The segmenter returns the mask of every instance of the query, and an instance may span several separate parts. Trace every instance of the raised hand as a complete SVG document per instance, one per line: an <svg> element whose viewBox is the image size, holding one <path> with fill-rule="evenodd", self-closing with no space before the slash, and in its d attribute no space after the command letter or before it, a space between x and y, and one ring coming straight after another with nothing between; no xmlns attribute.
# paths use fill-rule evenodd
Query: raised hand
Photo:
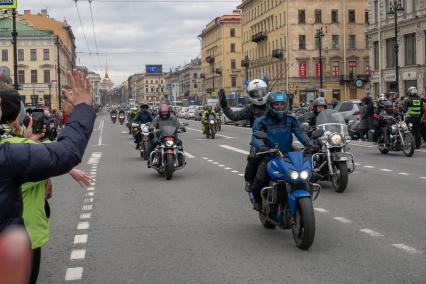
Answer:
<svg viewBox="0 0 426 284"><path fill-rule="evenodd" d="M69 173L73 178L73 179L79 183L81 187L87 187L91 185L89 184L93 181L89 174L87 172L74 168Z"/></svg>
<svg viewBox="0 0 426 284"><path fill-rule="evenodd" d="M68 77L71 84L72 92L66 90L62 92L68 102L69 101L73 106L83 103L90 105L92 104L92 95L91 84L89 80L81 71L78 70L68 71Z"/></svg>

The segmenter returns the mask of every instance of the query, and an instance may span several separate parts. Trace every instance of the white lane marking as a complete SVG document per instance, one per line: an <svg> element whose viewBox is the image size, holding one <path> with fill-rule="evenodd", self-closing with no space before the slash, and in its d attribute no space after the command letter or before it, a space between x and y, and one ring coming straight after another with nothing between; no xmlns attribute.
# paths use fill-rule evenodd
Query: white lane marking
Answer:
<svg viewBox="0 0 426 284"><path fill-rule="evenodd" d="M334 217L333 219L342 223L347 224L352 222L352 221L344 217Z"/></svg>
<svg viewBox="0 0 426 284"><path fill-rule="evenodd" d="M248 151L234 147L227 145L217 145L220 147L224 148L228 150L234 151L245 155L248 155L249 153Z"/></svg>
<svg viewBox="0 0 426 284"><path fill-rule="evenodd" d="M371 148L375 146L373 145L364 145L352 143L350 145L356 146L363 147Z"/></svg>
<svg viewBox="0 0 426 284"><path fill-rule="evenodd" d="M87 164L92 165L92 169L93 167L93 166L98 164L102 155L102 152L93 152L90 157Z"/></svg>
<svg viewBox="0 0 426 284"><path fill-rule="evenodd" d="M201 158L204 160L208 160L208 158L206 157Z"/></svg>
<svg viewBox="0 0 426 284"><path fill-rule="evenodd" d="M230 172L234 173L240 173L238 171L234 170Z"/></svg>
<svg viewBox="0 0 426 284"><path fill-rule="evenodd" d="M79 235L75 235L74 240L74 244L86 244L88 239L88 235L86 234L83 234Z"/></svg>
<svg viewBox="0 0 426 284"><path fill-rule="evenodd" d="M72 260L83 259L85 258L86 250L84 249L81 249L77 250L72 250L70 258Z"/></svg>
<svg viewBox="0 0 426 284"><path fill-rule="evenodd" d="M89 192L88 191L87 196L94 196L94 192Z"/></svg>
<svg viewBox="0 0 426 284"><path fill-rule="evenodd" d="M73 268L67 268L65 277L65 281L70 281L81 280L82 278L83 271L83 267L75 267Z"/></svg>
<svg viewBox="0 0 426 284"><path fill-rule="evenodd" d="M89 229L90 225L89 226L89 222L79 222L77 228L77 230L84 230Z"/></svg>
<svg viewBox="0 0 426 284"><path fill-rule="evenodd" d="M355 163L356 166L360 166L362 164L358 163Z"/></svg>
<svg viewBox="0 0 426 284"><path fill-rule="evenodd" d="M84 201L84 203L92 203L94 200L94 198L85 198Z"/></svg>
<svg viewBox="0 0 426 284"><path fill-rule="evenodd" d="M367 165L362 167L369 168L375 168L375 166Z"/></svg>
<svg viewBox="0 0 426 284"><path fill-rule="evenodd" d="M407 176L409 175L409 173L401 172L397 174Z"/></svg>
<svg viewBox="0 0 426 284"><path fill-rule="evenodd" d="M233 168L227 167L223 169L227 170L231 170Z"/></svg>
<svg viewBox="0 0 426 284"><path fill-rule="evenodd" d="M383 237L384 235L376 231L369 229L361 229L360 231L364 233L373 237Z"/></svg>
<svg viewBox="0 0 426 284"><path fill-rule="evenodd" d="M90 219L91 217L91 213L84 213L80 214L80 219Z"/></svg>
<svg viewBox="0 0 426 284"><path fill-rule="evenodd" d="M409 253L412 254L418 253L420 251L418 251L414 248L410 246L406 245L402 243L398 244L392 244L392 246L399 249Z"/></svg>
<svg viewBox="0 0 426 284"><path fill-rule="evenodd" d="M381 171L386 172L392 172L392 170L388 169L380 169Z"/></svg>
<svg viewBox="0 0 426 284"><path fill-rule="evenodd" d="M87 191L93 191L96 189L93 187L89 187L88 186Z"/></svg>
<svg viewBox="0 0 426 284"><path fill-rule="evenodd" d="M418 177L421 179L425 179L426 181L426 177Z"/></svg>
<svg viewBox="0 0 426 284"><path fill-rule="evenodd" d="M323 208L321 208L315 207L314 210L318 212L325 213L326 213L328 212L329 211Z"/></svg>
<svg viewBox="0 0 426 284"><path fill-rule="evenodd" d="M238 174L239 176L244 177L244 174Z"/></svg>
<svg viewBox="0 0 426 284"><path fill-rule="evenodd" d="M195 158L195 156L187 152L184 152L184 153L186 157L191 159Z"/></svg>
<svg viewBox="0 0 426 284"><path fill-rule="evenodd" d="M119 133L123 134L128 134L130 132L126 131L123 131Z"/></svg>
<svg viewBox="0 0 426 284"><path fill-rule="evenodd" d="M101 146L102 144L103 126L104 128L104 120L102 120L100 127L100 133L98 142L98 146Z"/></svg>
<svg viewBox="0 0 426 284"><path fill-rule="evenodd" d="M84 205L82 208L83 211L88 211L92 210L93 206L94 205L89 204L88 205Z"/></svg>
<svg viewBox="0 0 426 284"><path fill-rule="evenodd" d="M214 165L218 165L220 163L216 162L213 162Z"/></svg>
<svg viewBox="0 0 426 284"><path fill-rule="evenodd" d="M214 160L209 159L208 162L213 162Z"/></svg>
<svg viewBox="0 0 426 284"><path fill-rule="evenodd" d="M225 167L225 165L221 164L219 165L217 166L219 167Z"/></svg>

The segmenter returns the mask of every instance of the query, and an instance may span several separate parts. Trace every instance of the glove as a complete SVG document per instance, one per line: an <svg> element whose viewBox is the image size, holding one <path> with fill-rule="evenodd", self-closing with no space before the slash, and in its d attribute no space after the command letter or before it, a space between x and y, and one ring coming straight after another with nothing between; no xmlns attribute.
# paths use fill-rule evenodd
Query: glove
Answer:
<svg viewBox="0 0 426 284"><path fill-rule="evenodd" d="M222 108L226 108L227 106L227 102L225 93L223 89L220 89L218 94L219 96L220 105Z"/></svg>

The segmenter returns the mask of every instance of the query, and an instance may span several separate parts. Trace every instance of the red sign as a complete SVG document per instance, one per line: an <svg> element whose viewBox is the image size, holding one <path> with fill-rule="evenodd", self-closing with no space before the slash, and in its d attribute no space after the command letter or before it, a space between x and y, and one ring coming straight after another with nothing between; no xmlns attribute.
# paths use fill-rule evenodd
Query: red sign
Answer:
<svg viewBox="0 0 426 284"><path fill-rule="evenodd" d="M352 68L356 68L357 64L357 61L349 61L349 67Z"/></svg>
<svg viewBox="0 0 426 284"><path fill-rule="evenodd" d="M300 63L299 66L299 77L305 78L306 76L306 63Z"/></svg>
<svg viewBox="0 0 426 284"><path fill-rule="evenodd" d="M321 67L320 63L316 63L316 76L319 77L321 72Z"/></svg>

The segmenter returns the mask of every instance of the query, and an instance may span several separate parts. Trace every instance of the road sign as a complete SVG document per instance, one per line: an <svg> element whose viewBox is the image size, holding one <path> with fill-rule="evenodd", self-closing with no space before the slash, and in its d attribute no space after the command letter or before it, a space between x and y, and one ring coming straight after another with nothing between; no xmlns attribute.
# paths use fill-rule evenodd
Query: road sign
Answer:
<svg viewBox="0 0 426 284"><path fill-rule="evenodd" d="M0 9L11 9L15 8L16 10L17 6L17 0L0 0Z"/></svg>

